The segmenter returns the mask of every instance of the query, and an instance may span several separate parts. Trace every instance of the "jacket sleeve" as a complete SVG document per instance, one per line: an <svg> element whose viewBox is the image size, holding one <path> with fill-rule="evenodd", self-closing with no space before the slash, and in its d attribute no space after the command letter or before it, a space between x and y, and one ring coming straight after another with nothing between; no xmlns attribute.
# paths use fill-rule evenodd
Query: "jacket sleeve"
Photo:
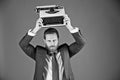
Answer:
<svg viewBox="0 0 120 80"><path fill-rule="evenodd" d="M85 42L82 37L81 31L79 29L78 32L72 33L71 32L72 35L75 40L75 42L74 42L68 46L69 48L69 56L71 57L77 53L82 49L85 44Z"/></svg>
<svg viewBox="0 0 120 80"><path fill-rule="evenodd" d="M30 36L27 34L20 40L19 45L24 52L30 57L35 60L36 48L31 44L30 43L31 39L32 41L33 36Z"/></svg>

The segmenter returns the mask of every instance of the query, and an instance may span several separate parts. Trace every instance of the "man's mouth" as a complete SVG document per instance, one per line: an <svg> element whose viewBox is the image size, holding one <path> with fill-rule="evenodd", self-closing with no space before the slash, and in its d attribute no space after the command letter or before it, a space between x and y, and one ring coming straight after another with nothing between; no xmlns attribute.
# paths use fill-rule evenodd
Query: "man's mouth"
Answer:
<svg viewBox="0 0 120 80"><path fill-rule="evenodd" d="M56 46L52 46L49 48L54 48Z"/></svg>
<svg viewBox="0 0 120 80"><path fill-rule="evenodd" d="M49 48L52 50L56 48L54 47Z"/></svg>

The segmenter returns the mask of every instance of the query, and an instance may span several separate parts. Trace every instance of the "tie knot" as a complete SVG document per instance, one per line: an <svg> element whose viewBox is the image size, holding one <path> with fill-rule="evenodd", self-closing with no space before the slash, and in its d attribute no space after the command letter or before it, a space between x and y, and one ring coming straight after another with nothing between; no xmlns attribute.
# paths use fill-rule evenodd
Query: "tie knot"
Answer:
<svg viewBox="0 0 120 80"><path fill-rule="evenodd" d="M53 57L57 56L56 55L55 51L53 54L52 52Z"/></svg>
<svg viewBox="0 0 120 80"><path fill-rule="evenodd" d="M57 53L57 51L53 51L55 52L50 52L50 55L51 53L54 57Z"/></svg>

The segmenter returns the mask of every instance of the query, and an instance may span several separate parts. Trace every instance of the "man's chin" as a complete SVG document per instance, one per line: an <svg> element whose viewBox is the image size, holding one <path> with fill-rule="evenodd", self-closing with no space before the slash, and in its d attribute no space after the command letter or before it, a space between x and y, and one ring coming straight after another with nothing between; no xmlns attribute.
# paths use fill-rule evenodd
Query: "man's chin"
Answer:
<svg viewBox="0 0 120 80"><path fill-rule="evenodd" d="M49 51L53 52L56 51L57 47L47 47Z"/></svg>
<svg viewBox="0 0 120 80"><path fill-rule="evenodd" d="M56 51L56 48L52 49L54 48L50 49L52 48L48 49L52 52Z"/></svg>
<svg viewBox="0 0 120 80"><path fill-rule="evenodd" d="M54 52L56 50L54 49L50 49L51 52Z"/></svg>

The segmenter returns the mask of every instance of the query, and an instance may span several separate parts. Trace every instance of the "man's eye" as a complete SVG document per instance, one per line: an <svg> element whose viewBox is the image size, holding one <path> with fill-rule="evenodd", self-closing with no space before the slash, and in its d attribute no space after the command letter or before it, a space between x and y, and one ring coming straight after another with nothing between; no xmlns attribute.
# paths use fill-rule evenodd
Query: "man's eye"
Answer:
<svg viewBox="0 0 120 80"><path fill-rule="evenodd" d="M50 40L47 41L50 42Z"/></svg>

